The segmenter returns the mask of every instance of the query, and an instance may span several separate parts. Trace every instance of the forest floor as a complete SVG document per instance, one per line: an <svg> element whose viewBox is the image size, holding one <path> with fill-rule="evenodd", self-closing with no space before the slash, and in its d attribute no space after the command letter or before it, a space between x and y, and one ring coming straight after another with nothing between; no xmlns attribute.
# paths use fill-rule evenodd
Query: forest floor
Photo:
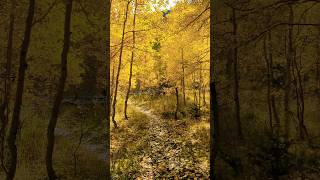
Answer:
<svg viewBox="0 0 320 180"><path fill-rule="evenodd" d="M92 133L91 136L87 137L83 137L79 146L79 149L85 151L94 155L98 161L106 161L106 145L104 144L98 143L93 139L95 139L99 136L98 133ZM79 141L79 137L78 139L75 137L74 137L76 133L71 133L66 129L60 128L56 128L55 131L55 136L59 136L68 140L74 141Z"/></svg>
<svg viewBox="0 0 320 180"><path fill-rule="evenodd" d="M203 118L193 119L188 112L186 118L181 115L177 121L172 117L172 111L174 111L175 99L171 96L162 96L155 98L141 98L131 97L132 100L128 107L129 120L123 120L123 108L122 99L118 102L117 109L116 119L120 127L116 129L111 124L111 170L113 179L209 179L209 123L207 114L203 114ZM59 178L68 180L75 179L104 179L105 175L106 139L105 122L101 115L104 111L103 106L99 105L92 107L76 107L72 105L64 105L55 133L56 137L56 143L54 157L54 165ZM19 143L19 156L20 162L17 171L16 179L27 180L45 179L46 175L46 171L43 157L46 147L46 141L47 111L35 115L31 113L24 114L24 118L33 122L24 124ZM186 113L191 107L191 102L186 107L182 107ZM5 177L0 173L0 179Z"/></svg>
<svg viewBox="0 0 320 180"><path fill-rule="evenodd" d="M129 178L140 179L172 178L187 179L193 178L202 179L208 179L209 167L208 157L209 135L209 124L204 120L196 120L184 119L176 120L163 118L159 115L157 110L148 107L146 102L131 102L129 106L131 106L132 113L136 116L130 119L118 129L111 133L112 139L112 157L114 176L115 179ZM132 169L123 169L130 164ZM126 142L121 143L126 137ZM119 174L124 172L124 174Z"/></svg>
<svg viewBox="0 0 320 180"><path fill-rule="evenodd" d="M63 105L62 111L57 126L55 133L56 138L54 156L54 167L59 178L67 180L72 180L76 179L83 180L105 179L106 175L105 164L106 153L105 138L105 123L101 117L104 111L103 107L99 105L93 107L81 107L81 108L70 105ZM33 108L34 106L30 105L24 107L23 122L29 122L27 123L22 123L23 127L20 132L18 140L18 155L19 163L17 167L16 179L27 180L41 180L46 179L46 167L44 159L44 155L46 150L46 134L48 115L47 108L44 108L39 111L40 108ZM0 170L0 179L4 179L5 175Z"/></svg>

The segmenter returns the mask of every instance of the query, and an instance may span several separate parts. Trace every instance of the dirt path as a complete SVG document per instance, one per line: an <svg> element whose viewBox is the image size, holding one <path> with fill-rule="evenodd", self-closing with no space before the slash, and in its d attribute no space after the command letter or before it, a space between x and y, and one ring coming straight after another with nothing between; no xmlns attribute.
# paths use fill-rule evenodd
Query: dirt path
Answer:
<svg viewBox="0 0 320 180"><path fill-rule="evenodd" d="M141 167L140 176L141 179L147 179L170 178L189 178L206 179L204 173L201 172L201 169L197 169L195 165L196 163L192 156L195 154L187 154L192 152L193 147L190 148L186 147L187 142L179 141L182 135L177 133L173 128L168 122L168 120L165 120L159 117L154 113L141 105L137 105L131 104L135 109L135 110L144 114L149 118L148 131L148 135L150 140L148 144L150 151L146 153L140 163Z"/></svg>

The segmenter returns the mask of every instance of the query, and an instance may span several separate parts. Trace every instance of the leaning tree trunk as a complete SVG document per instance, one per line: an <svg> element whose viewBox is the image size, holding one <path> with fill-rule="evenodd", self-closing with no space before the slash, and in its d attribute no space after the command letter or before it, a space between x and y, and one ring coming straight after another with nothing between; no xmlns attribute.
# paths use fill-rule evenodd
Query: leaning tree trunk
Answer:
<svg viewBox="0 0 320 180"><path fill-rule="evenodd" d="M14 23L15 21L15 10L16 4L15 0L11 0L10 19L9 24L9 28L7 46L7 55L5 76L4 85L4 98L1 106L0 119L1 117L0 138L0 156L1 166L5 173L7 173L7 170L5 166L4 157L5 136L7 127L7 125L9 122L9 116L10 112L9 105L10 100L11 82L12 64L13 44Z"/></svg>
<svg viewBox="0 0 320 180"><path fill-rule="evenodd" d="M238 45L237 38L237 34L238 28L236 16L236 11L233 7L232 12L232 20L233 32L234 44L233 55L234 81L234 103L235 113L235 117L237 128L237 133L240 139L243 139L242 129L241 125L240 114L240 109L239 90L239 78L238 59L238 52L237 43Z"/></svg>
<svg viewBox="0 0 320 180"><path fill-rule="evenodd" d="M210 17L211 21L210 26L210 179L216 179L215 172L216 163L216 159L218 155L219 143L220 136L219 129L219 109L217 95L215 69L216 71L215 63L215 59L217 47L215 43L215 39L214 38L216 34L215 31L214 22L218 21L217 16L214 16L218 9L215 1L210 1Z"/></svg>
<svg viewBox="0 0 320 180"><path fill-rule="evenodd" d="M129 7L131 1L128 1L127 4L126 9L124 22L123 23L122 36L120 50L119 61L116 78L115 81L115 88L113 97L112 108L112 121L114 125L115 128L119 127L118 126L116 121L115 120L116 111L117 97L119 81L120 72L121 68L122 60L123 50L124 44L125 32L128 15Z"/></svg>
<svg viewBox="0 0 320 180"><path fill-rule="evenodd" d="M20 113L21 109L23 92L24 90L25 76L27 65L27 54L29 49L32 27L33 20L35 12L35 0L30 0L29 2L29 6L24 35L24 37L20 51L19 70L17 86L15 102L12 117L11 125L9 130L8 139L7 141L10 153L10 160L9 158L10 164L8 168L7 178L7 180L11 180L14 178L16 170L17 160L17 152L16 139L19 127L20 127Z"/></svg>
<svg viewBox="0 0 320 180"><path fill-rule="evenodd" d="M60 110L60 105L63 99L63 94L67 77L67 68L68 56L70 45L70 39L71 31L70 33L71 24L72 4L73 0L66 0L65 5L65 11L64 34L64 41L63 50L61 56L61 62L60 77L56 96L54 101L53 108L51 113L51 117L49 121L47 132L47 139L48 141L46 153L46 160L47 174L49 179L52 180L56 179L57 177L53 168L53 153L55 141L55 138L54 133Z"/></svg>
<svg viewBox="0 0 320 180"><path fill-rule="evenodd" d="M130 67L129 78L128 84L128 88L125 99L124 109L124 113L125 119L128 119L127 112L128 102L130 94L132 82L133 65L134 60L135 44L135 40L136 40L135 36L136 32L135 33L136 17L137 5L137 1L134 1L135 8L134 9L133 26L133 32L132 30L133 36L133 47L131 55Z"/></svg>
<svg viewBox="0 0 320 180"><path fill-rule="evenodd" d="M293 25L289 25L288 36L288 48L286 64L285 78L284 97L284 108L285 122L284 120L285 126L285 137L287 141L290 137L290 123L291 125L290 118L290 106L291 78L291 67L293 56ZM294 19L293 15L294 16L292 7L290 4L289 23L289 24L293 24Z"/></svg>
<svg viewBox="0 0 320 180"><path fill-rule="evenodd" d="M111 89L110 84L110 64L111 60L110 53L110 24L111 4L111 0L107 0L106 9L106 35L107 33L106 40L106 81L107 83L105 91L105 101L106 121L106 130L107 134L106 141L106 174L107 178L105 179L109 180L111 179L110 164L110 106L111 102L110 89Z"/></svg>
<svg viewBox="0 0 320 180"><path fill-rule="evenodd" d="M112 73L110 81L110 85L111 83L110 87L111 91L110 89L110 103L112 103L113 94L114 90L114 82L115 76L114 78L116 64L114 61L112 64ZM112 59L110 56L110 62L111 64L111 59ZM111 68L111 65L110 66Z"/></svg>

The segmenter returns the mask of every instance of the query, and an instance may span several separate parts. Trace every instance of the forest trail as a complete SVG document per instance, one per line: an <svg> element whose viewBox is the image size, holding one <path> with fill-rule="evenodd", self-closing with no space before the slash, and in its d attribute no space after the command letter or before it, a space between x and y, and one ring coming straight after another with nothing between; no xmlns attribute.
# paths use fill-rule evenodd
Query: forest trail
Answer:
<svg viewBox="0 0 320 180"><path fill-rule="evenodd" d="M137 111L147 116L149 121L148 126L148 131L147 135L149 140L147 149L151 149L145 153L140 164L141 168L140 173L140 177L137 179L155 179L160 177L173 178L173 177L180 178L189 178L191 177L204 179L206 177L204 172L200 169L195 169L195 165L196 163L194 159L189 159L193 157L192 155L186 156L186 153L193 153L192 149L195 147L187 147L188 143L181 140L182 133L181 135L179 131L175 131L170 123L168 123L169 120L164 119L155 114L152 110L150 110L143 106L143 104L138 105L132 101L130 105ZM182 123L179 125L184 126L184 124ZM176 121L179 123L179 120Z"/></svg>

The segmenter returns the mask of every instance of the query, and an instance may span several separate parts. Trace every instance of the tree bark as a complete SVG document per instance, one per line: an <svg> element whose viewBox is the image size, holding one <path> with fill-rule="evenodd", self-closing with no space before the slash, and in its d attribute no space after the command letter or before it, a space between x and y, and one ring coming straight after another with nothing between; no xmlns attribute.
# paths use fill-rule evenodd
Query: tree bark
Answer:
<svg viewBox="0 0 320 180"><path fill-rule="evenodd" d="M115 76L114 78L116 63L115 62L113 63L112 64L112 70L111 81L110 79L111 83L111 87L109 88L111 88L110 95L110 103L112 103L113 94L114 90L114 82ZM111 59L110 57L110 61L111 63Z"/></svg>
<svg viewBox="0 0 320 180"><path fill-rule="evenodd" d="M182 85L183 101L185 107L186 105L186 99L185 84L185 71L184 56L184 51L182 47L181 53L182 67Z"/></svg>
<svg viewBox="0 0 320 180"><path fill-rule="evenodd" d="M19 70L17 86L16 95L11 124L9 131L8 138L8 140L7 140L10 153L10 160L9 158L10 163L6 179L8 180L12 180L14 178L16 170L17 160L17 150L16 141L18 130L20 126L20 114L22 102L23 92L24 91L25 75L27 67L27 56L29 48L30 41L32 29L32 25L35 12L35 0L30 0L29 3L28 15L27 16L25 28L24 37L20 51Z"/></svg>
<svg viewBox="0 0 320 180"><path fill-rule="evenodd" d="M60 106L63 99L63 95L65 87L67 76L67 71L68 55L70 46L71 26L71 22L72 6L73 0L66 0L65 3L65 11L64 34L64 41L63 50L61 56L61 62L60 77L56 96L54 102L52 111L47 130L47 141L48 141L46 153L46 159L47 175L50 180L58 179L53 168L53 153L54 149L55 139L54 133L59 114L60 110Z"/></svg>
<svg viewBox="0 0 320 180"><path fill-rule="evenodd" d="M110 114L111 106L110 108L111 100L111 95L110 89L111 91L110 82L110 65L111 61L110 52L110 23L111 5L111 1L113 0L107 0L106 3L106 35L107 33L105 46L106 52L106 81L107 83L105 91L105 101L106 121L106 130L107 134L106 141L106 174L107 178L105 179L109 180L111 179L110 164L110 118Z"/></svg>
<svg viewBox="0 0 320 180"><path fill-rule="evenodd" d="M125 34L126 24L128 16L129 6L131 1L128 1L127 4L126 8L125 17L123 24L122 36L120 49L119 62L119 66L118 64L116 79L115 84L115 88L113 97L112 108L112 121L114 125L115 129L116 128L118 127L117 123L115 119L116 112L117 96L118 91L119 79L121 69L122 59L124 43Z"/></svg>
<svg viewBox="0 0 320 180"><path fill-rule="evenodd" d="M4 84L4 94L3 101L1 106L0 119L1 117L0 138L0 156L1 166L4 172L7 173L7 169L6 169L4 160L5 140L7 125L9 122L9 116L10 112L9 105L10 100L11 84L12 63L13 49L13 38L15 18L15 10L16 4L15 0L11 0L10 14L9 27L8 35L6 61L6 68Z"/></svg>
<svg viewBox="0 0 320 180"><path fill-rule="evenodd" d="M220 134L219 121L220 121L219 116L219 110L218 101L217 97L218 97L216 88L215 65L215 58L217 47L215 43L215 39L214 38L216 34L215 31L214 22L218 21L218 20L217 16L214 16L218 9L218 7L215 1L210 1L210 17L211 21L210 26L210 179L216 180L216 175L215 171L216 163L216 159L218 155L219 145Z"/></svg>
<svg viewBox="0 0 320 180"><path fill-rule="evenodd" d="M134 9L133 26L133 32L132 30L133 38L133 48L131 53L130 70L129 75L128 88L125 99L124 111L124 115L125 119L128 119L127 112L128 101L129 99L131 89L132 79L133 67L135 51L135 43L136 39L135 34L136 34L135 30L136 20L137 2L136 0L134 2L135 7Z"/></svg>
<svg viewBox="0 0 320 180"><path fill-rule="evenodd" d="M197 92L198 91L194 90L194 103L197 107L198 101Z"/></svg>
<svg viewBox="0 0 320 180"><path fill-rule="evenodd" d="M233 56L234 83L234 103L235 113L235 117L237 128L237 132L239 139L243 139L242 129L241 124L240 113L240 109L239 90L239 78L238 59L238 50L237 45L238 43L237 38L237 34L238 28L236 16L236 11L233 7L232 12L232 17L233 35L234 41Z"/></svg>
<svg viewBox="0 0 320 180"><path fill-rule="evenodd" d="M207 102L206 101L206 85L204 84L202 88L202 92L203 96L202 95L203 99L203 106L206 106Z"/></svg>
<svg viewBox="0 0 320 180"><path fill-rule="evenodd" d="M316 74L317 90L318 106L319 108L320 106L320 27L318 27L318 34L319 34L318 38L317 53L316 68ZM318 111L319 113L319 117L320 115L320 110Z"/></svg>
<svg viewBox="0 0 320 180"><path fill-rule="evenodd" d="M179 104L179 94L177 86L175 89L176 100L176 104L175 117L176 121L178 118Z"/></svg>
<svg viewBox="0 0 320 180"><path fill-rule="evenodd" d="M202 71L202 63L200 59L199 72L199 87L198 92L199 96L199 100L198 104L199 108L199 113L200 115L198 116L201 116L201 102L202 98L201 100L202 95L201 97L202 87L203 82Z"/></svg>

